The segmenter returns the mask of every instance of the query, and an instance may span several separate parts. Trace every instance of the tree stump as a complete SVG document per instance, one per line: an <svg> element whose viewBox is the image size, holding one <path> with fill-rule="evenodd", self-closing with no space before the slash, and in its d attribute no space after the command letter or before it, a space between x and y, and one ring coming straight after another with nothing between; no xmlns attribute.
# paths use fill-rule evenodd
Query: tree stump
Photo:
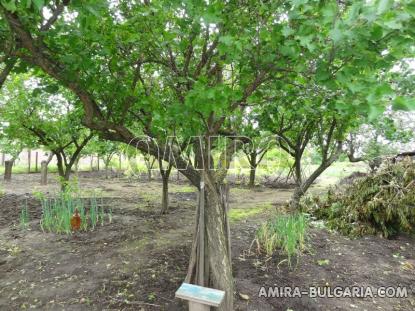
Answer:
<svg viewBox="0 0 415 311"><path fill-rule="evenodd" d="M11 181L12 172L13 162L14 161L9 160L4 162L5 164L4 180L7 181Z"/></svg>
<svg viewBox="0 0 415 311"><path fill-rule="evenodd" d="M48 166L48 162L46 161L42 161L41 164L41 185L47 185L47 176Z"/></svg>

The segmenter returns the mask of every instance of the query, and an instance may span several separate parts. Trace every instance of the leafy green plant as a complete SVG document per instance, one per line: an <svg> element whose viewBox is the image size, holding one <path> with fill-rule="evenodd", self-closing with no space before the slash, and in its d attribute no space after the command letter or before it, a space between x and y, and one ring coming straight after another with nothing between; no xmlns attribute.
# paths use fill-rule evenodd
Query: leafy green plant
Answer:
<svg viewBox="0 0 415 311"><path fill-rule="evenodd" d="M279 249L288 257L288 261L290 268L293 256L297 256L306 248L306 237L308 225L308 217L304 214L296 214L292 215L280 215L262 225L256 233L256 240L258 251L270 256Z"/></svg>
<svg viewBox="0 0 415 311"><path fill-rule="evenodd" d="M78 209L81 219L81 226L80 230L85 231L90 230L94 230L99 222L102 226L106 223L104 221L106 214L103 204L102 197L99 205L96 197L94 196L88 199L84 199L74 196L67 191L61 193L57 198L44 198L41 200L42 210L41 227L43 231L69 234L72 232L71 227L70 220L76 209ZM108 217L112 222L112 210Z"/></svg>
<svg viewBox="0 0 415 311"><path fill-rule="evenodd" d="M28 227L29 221L29 217L27 201L25 201L25 203L21 211L20 216L20 226L24 229L26 229Z"/></svg>

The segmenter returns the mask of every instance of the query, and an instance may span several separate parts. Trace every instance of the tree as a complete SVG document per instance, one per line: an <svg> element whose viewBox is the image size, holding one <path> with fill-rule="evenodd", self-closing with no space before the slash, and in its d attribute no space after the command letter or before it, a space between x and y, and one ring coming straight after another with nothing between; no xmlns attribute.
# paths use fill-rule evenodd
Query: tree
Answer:
<svg viewBox="0 0 415 311"><path fill-rule="evenodd" d="M89 143L87 153L92 154L97 154L99 158L102 158L104 163L105 169L105 175L107 179L108 177L108 173L110 166L112 160L114 156L115 155L120 151L120 147L118 143L112 141L99 139L98 137L94 137L96 138L94 139Z"/></svg>
<svg viewBox="0 0 415 311"><path fill-rule="evenodd" d="M0 99L2 103L1 112L1 121L8 124L3 130L8 139L16 141L25 146L41 145L56 156L58 171L62 188L63 191L68 183L73 165L75 164L82 150L93 136L92 132L84 128L81 124L82 111L71 102L71 95L66 92L51 94L46 91L52 86L49 84L42 84L37 80L30 77L30 75L17 76L5 85L3 95Z"/></svg>
<svg viewBox="0 0 415 311"><path fill-rule="evenodd" d="M294 161L292 169L297 186L291 200L291 205L295 210L301 198L313 183L339 156L342 151L343 142L346 134L351 126L352 114L348 113L342 113L333 105L338 99L339 95L323 89L319 90L316 85L305 85L301 88L289 86L271 99L270 104L263 110L263 114L260 118L262 125L275 135L277 145L290 155ZM303 157L307 149L319 154L319 165L307 176L303 168ZM315 95L309 96L313 88ZM274 103L278 97L278 104Z"/></svg>
<svg viewBox="0 0 415 311"><path fill-rule="evenodd" d="M52 13L45 19L42 8L43 0L23 4L12 0L1 2L1 41L12 47L11 56L51 77L70 90L79 98L85 113L84 124L109 139L129 144L141 133L156 138L148 140L137 139L135 147L165 160L170 153L175 164L197 189L204 180L206 222L197 224L197 231L207 239L202 245L197 238L193 244L187 280L226 290L226 300L220 310L233 310L233 286L226 228L226 208L221 199L221 187L232 156L242 145L241 140L235 140L224 149L217 163L212 163L212 141L223 132L238 135L239 125L231 122L234 116L256 101L267 84L276 80L288 82L299 73L315 73L319 83L329 86L338 83L343 87L369 93L367 108L376 106L375 82L369 78L390 67L396 59L406 57L413 40L413 11L404 3L354 1L348 2L327 1L324 5L302 1L272 1L264 3L250 1L242 3L161 1L143 2L120 1L114 2L97 0L86 5L77 1L46 1ZM179 144L167 145L158 139L160 128L176 129L176 135L201 137L191 142L197 145L198 168L191 165L181 156ZM206 265L194 255L203 247L206 252ZM68 14L62 18L63 5ZM381 53L386 50L391 51L387 56ZM137 131L136 120L142 127Z"/></svg>
<svg viewBox="0 0 415 311"><path fill-rule="evenodd" d="M410 122L406 121L410 114L402 112L398 113L390 110L384 113L382 117L363 124L350 133L347 140L347 155L350 162L359 162L363 161L367 162L372 172L376 171L382 163L385 158L394 157L401 153L402 148L414 138L413 131L410 127ZM404 125L402 123L407 123L409 127Z"/></svg>
<svg viewBox="0 0 415 311"><path fill-rule="evenodd" d="M257 168L263 159L266 154L273 145L272 141L269 134L260 129L258 121L258 112L251 112L244 117L243 123L242 134L250 139L250 143L244 145L242 149L248 160L250 167L249 187L255 187L255 181Z"/></svg>

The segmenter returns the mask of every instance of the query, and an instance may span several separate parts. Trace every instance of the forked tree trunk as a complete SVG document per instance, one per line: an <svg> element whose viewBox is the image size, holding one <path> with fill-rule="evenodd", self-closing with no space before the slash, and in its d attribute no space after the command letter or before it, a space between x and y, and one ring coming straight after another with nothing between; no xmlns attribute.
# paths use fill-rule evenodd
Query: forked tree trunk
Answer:
<svg viewBox="0 0 415 311"><path fill-rule="evenodd" d="M212 183L207 183L204 187L202 182L197 213L197 217L194 238L187 276L185 281L203 286L210 287L222 290L226 292L225 298L223 304L217 309L221 311L233 311L233 294L234 288L231 265L230 242L229 227L228 227L226 203L222 200L219 188Z"/></svg>
<svg viewBox="0 0 415 311"><path fill-rule="evenodd" d="M291 200L290 205L293 211L297 211L299 206L300 200L318 177L334 162L334 160L320 165L306 180L298 184L297 185L295 190L291 198Z"/></svg>
<svg viewBox="0 0 415 311"><path fill-rule="evenodd" d="M14 161L10 160L4 162L5 165L4 180L8 182L11 181L12 174L12 170L13 164Z"/></svg>
<svg viewBox="0 0 415 311"><path fill-rule="evenodd" d="M61 190L63 193L67 188L70 177L71 169L71 167L67 167L64 163L61 155L57 153L56 156L57 160L58 174L60 178L60 182Z"/></svg>
<svg viewBox="0 0 415 311"><path fill-rule="evenodd" d="M161 214L163 214L167 213L169 206L168 186L169 178L171 172L172 166L171 164L168 164L168 166L165 170L163 167L163 163L162 159L158 159L159 163L159 170L162 180L162 203Z"/></svg>

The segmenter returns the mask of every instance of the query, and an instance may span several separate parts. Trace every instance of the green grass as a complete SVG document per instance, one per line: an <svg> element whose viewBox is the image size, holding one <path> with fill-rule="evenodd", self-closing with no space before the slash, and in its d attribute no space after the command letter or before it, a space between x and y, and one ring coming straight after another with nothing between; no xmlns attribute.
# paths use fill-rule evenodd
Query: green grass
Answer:
<svg viewBox="0 0 415 311"><path fill-rule="evenodd" d="M280 250L288 257L288 263L291 268L292 258L299 255L305 249L307 229L308 229L308 219L305 214L297 214L293 215L283 215L275 216L275 218L262 225L256 233L256 240L259 251L264 253L270 257L275 251Z"/></svg>
<svg viewBox="0 0 415 311"><path fill-rule="evenodd" d="M230 220L230 221L235 222L241 221L262 213L272 208L273 206L269 203L265 203L251 208L232 208L229 212L228 216Z"/></svg>

